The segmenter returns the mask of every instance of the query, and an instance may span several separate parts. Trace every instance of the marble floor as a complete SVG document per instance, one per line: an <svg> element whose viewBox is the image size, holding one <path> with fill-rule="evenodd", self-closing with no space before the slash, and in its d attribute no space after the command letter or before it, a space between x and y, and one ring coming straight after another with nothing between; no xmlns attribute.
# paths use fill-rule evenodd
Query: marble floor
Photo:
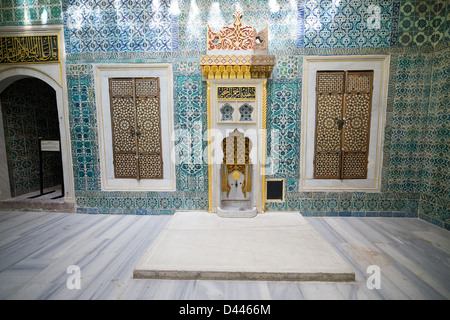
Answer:
<svg viewBox="0 0 450 320"><path fill-rule="evenodd" d="M14 210L29 211L44 211L75 212L75 203L65 202L62 194L61 185L51 187L43 189L42 195L40 190L35 191L12 198L0 200L0 211Z"/></svg>
<svg viewBox="0 0 450 320"><path fill-rule="evenodd" d="M60 203L64 202L64 198L59 196L62 196L61 185L57 185L49 188L44 188L42 195L40 190L35 191L12 198L0 201L5 202L23 202L27 203L34 202L53 202Z"/></svg>
<svg viewBox="0 0 450 320"><path fill-rule="evenodd" d="M139 260L170 220L171 216L93 215L56 212L40 212L0 211L0 299L103 299L107 300L164 299L217 299L221 300L244 299L290 299L439 299L446 300L450 298L450 232L418 219L411 218L304 217L355 271L355 282L281 281L166 280L158 279L133 279L133 270ZM372 273L367 272L368 266L378 265L380 289L370 287ZM71 273L71 266L78 266L79 273ZM79 287L72 281L79 275Z"/></svg>

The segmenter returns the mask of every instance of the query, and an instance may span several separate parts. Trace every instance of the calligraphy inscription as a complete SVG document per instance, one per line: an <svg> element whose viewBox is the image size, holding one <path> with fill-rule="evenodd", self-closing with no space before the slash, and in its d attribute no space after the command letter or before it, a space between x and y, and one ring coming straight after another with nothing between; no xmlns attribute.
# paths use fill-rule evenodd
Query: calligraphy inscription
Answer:
<svg viewBox="0 0 450 320"><path fill-rule="evenodd" d="M256 87L218 87L218 99L255 99L256 97Z"/></svg>
<svg viewBox="0 0 450 320"><path fill-rule="evenodd" d="M21 63L50 63L59 62L58 37L57 35L41 35L37 36L24 36L0 37L0 64Z"/></svg>

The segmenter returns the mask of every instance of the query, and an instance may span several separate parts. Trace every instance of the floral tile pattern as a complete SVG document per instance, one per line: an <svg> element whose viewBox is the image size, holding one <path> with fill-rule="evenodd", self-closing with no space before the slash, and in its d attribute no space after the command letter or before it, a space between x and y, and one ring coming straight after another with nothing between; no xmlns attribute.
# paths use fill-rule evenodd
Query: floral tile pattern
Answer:
<svg viewBox="0 0 450 320"><path fill-rule="evenodd" d="M301 56L294 56L282 56L278 57L273 75L273 79L297 79L301 78L302 66L302 60Z"/></svg>
<svg viewBox="0 0 450 320"><path fill-rule="evenodd" d="M93 74L93 69L91 65L80 65L67 65L68 100L71 107L69 118L71 134L72 152L74 167L74 173L75 191L82 190L89 190L94 191L99 190L99 177L98 142L97 127Z"/></svg>
<svg viewBox="0 0 450 320"><path fill-rule="evenodd" d="M205 172L203 157L204 144L203 141L203 133L207 130L204 126L203 119L205 115L203 112L203 86L201 76L179 76L177 79L177 99L176 114L178 115L176 128L177 153L179 168L177 178L178 190L202 191L207 189L207 172Z"/></svg>
<svg viewBox="0 0 450 320"><path fill-rule="evenodd" d="M277 83L273 82L271 86L270 108L268 111L269 124L271 130L267 149L270 150L268 156L271 168L275 177L288 177L293 178L298 177L299 167L299 129L297 126L297 96L298 86L296 82L288 83Z"/></svg>
<svg viewBox="0 0 450 320"><path fill-rule="evenodd" d="M448 22L448 1L442 0L420 0L409 0L405 1L401 1L399 9L398 38L398 46L405 46L413 45L417 46L432 45L434 46L444 39L449 37Z"/></svg>

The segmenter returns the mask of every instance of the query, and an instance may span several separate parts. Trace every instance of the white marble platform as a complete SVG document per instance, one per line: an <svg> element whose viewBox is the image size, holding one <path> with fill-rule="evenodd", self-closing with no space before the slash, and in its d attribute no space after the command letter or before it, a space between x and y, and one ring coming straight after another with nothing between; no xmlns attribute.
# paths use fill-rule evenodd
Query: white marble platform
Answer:
<svg viewBox="0 0 450 320"><path fill-rule="evenodd" d="M215 214L204 212L177 212L171 219L136 265L133 274L134 278L161 279L243 280L317 281L355 281L354 271L323 237L297 212L275 212L260 214L252 218L222 218Z"/></svg>

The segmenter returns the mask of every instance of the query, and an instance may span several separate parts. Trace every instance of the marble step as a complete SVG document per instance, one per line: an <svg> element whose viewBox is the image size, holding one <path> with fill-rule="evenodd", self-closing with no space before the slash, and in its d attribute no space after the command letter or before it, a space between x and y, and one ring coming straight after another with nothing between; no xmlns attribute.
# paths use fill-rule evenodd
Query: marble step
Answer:
<svg viewBox="0 0 450 320"><path fill-rule="evenodd" d="M75 202L61 202L39 201L29 201L31 202L16 200L5 200L0 202L0 211L47 211L70 212L76 212L76 207Z"/></svg>
<svg viewBox="0 0 450 320"><path fill-rule="evenodd" d="M252 218L224 218L212 213L202 212L177 212L158 236L136 266L133 274L134 278L145 279L215 280L299 281L355 281L355 272L339 255L334 249L299 213L281 212L259 214Z"/></svg>

